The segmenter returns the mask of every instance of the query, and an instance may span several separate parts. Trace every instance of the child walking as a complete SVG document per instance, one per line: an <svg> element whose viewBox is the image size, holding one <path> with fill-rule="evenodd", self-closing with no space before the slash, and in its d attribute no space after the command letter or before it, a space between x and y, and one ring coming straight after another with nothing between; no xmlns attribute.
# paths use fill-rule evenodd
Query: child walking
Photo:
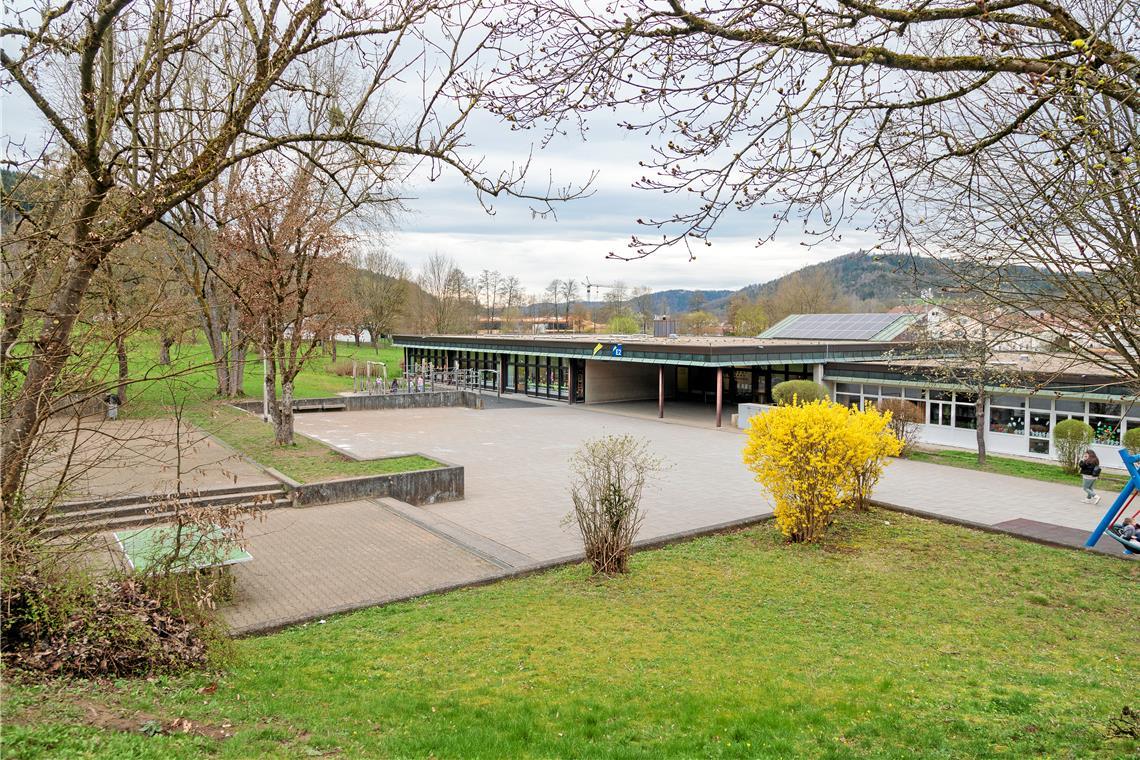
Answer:
<svg viewBox="0 0 1140 760"><path fill-rule="evenodd" d="M1094 491L1095 483L1101 472L1099 457L1089 448L1082 457L1079 464L1079 470L1082 477L1082 487L1086 495L1083 503L1092 504L1099 504L1100 496Z"/></svg>

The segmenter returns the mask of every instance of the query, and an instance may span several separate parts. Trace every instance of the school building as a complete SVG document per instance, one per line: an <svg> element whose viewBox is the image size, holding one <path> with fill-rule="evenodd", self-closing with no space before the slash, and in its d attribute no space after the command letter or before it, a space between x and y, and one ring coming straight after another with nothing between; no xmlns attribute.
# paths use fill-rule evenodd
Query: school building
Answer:
<svg viewBox="0 0 1140 760"><path fill-rule="evenodd" d="M964 386L932 381L930 367L939 361L939 355L915 358L906 332L914 317L900 314L848 314L844 315L793 315L757 337L723 337L547 334L537 335L395 335L394 344L404 349L405 366L470 370L486 390L577 404L656 401L659 417L679 408L706 408L710 425L727 425L740 404L770 404L773 386L788 379L810 379L825 384L836 402L862 406L893 398L911 402L922 414L921 439L926 443L974 450L978 424L983 425L990 452L1051 459L1053 429L1062 419L1081 418L1094 428L1098 453L1105 464L1114 467L1124 431L1140 426L1140 406L1136 383L1088 365L1060 365L1053 356L1012 354L1002 360L1022 363L1018 374L1026 379L1022 387L992 389L983 420L978 421L973 397Z"/></svg>

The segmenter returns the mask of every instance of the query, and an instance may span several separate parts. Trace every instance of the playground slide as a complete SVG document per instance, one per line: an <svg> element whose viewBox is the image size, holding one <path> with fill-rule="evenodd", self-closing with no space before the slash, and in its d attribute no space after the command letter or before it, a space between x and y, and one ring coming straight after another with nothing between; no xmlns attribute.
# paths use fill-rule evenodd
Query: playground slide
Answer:
<svg viewBox="0 0 1140 760"><path fill-rule="evenodd" d="M1140 470L1136 467L1140 461L1140 455L1130 454L1126 448L1120 448L1119 453L1130 476L1125 485L1087 541L1085 546L1090 548L1096 545L1100 538L1107 533L1109 537L1125 546L1131 552L1140 553L1140 543L1134 539L1125 539L1119 533L1122 527L1116 523L1123 519L1125 511L1140 490Z"/></svg>

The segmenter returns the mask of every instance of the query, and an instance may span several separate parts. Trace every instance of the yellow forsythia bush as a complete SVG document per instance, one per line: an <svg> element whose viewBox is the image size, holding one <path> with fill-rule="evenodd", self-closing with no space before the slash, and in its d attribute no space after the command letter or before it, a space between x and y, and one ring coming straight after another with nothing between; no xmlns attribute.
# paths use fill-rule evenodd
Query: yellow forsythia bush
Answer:
<svg viewBox="0 0 1140 760"><path fill-rule="evenodd" d="M898 455L902 445L889 431L890 413L871 408L866 411L845 407L827 400L778 407L752 418L748 441L743 456L745 464L755 473L756 479L773 498L777 524L783 534L794 542L813 541L825 530L836 510L862 505L880 476L888 456Z"/></svg>

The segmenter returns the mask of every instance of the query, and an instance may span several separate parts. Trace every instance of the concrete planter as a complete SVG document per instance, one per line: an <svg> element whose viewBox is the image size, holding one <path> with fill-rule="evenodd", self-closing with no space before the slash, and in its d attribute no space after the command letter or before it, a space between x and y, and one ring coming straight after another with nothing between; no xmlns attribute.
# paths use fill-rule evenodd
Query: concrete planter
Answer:
<svg viewBox="0 0 1140 760"><path fill-rule="evenodd" d="M290 491L296 505L302 507L356 500L390 497L416 506L464 499L464 467L456 465L447 465L441 468L380 475L363 476L292 485Z"/></svg>

